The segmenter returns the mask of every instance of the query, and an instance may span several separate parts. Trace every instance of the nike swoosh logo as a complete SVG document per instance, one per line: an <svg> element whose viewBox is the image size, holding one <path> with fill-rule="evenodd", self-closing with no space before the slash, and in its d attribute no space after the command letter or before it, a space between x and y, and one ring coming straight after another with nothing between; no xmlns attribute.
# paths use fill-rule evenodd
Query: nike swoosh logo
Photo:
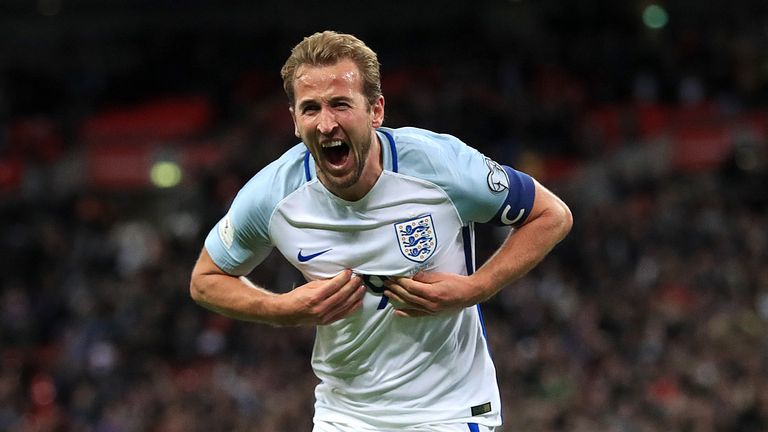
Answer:
<svg viewBox="0 0 768 432"><path fill-rule="evenodd" d="M515 223L520 220L523 216L525 212L525 209L520 209L520 210L517 216L512 220L508 219L508 214L511 209L511 206L507 205L503 212L501 216L501 221L506 225L511 225Z"/></svg>
<svg viewBox="0 0 768 432"><path fill-rule="evenodd" d="M331 250L332 249L327 249L313 254L307 255L303 255L301 249L298 253L297 258L299 262L306 262L315 258Z"/></svg>

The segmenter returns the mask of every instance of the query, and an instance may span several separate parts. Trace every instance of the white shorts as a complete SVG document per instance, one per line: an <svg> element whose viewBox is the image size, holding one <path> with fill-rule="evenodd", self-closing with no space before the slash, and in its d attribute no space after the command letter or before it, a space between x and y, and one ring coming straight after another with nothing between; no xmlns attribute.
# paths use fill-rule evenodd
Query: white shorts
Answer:
<svg viewBox="0 0 768 432"><path fill-rule="evenodd" d="M369 429L363 429L358 426L353 426L345 424L328 422L319 420L315 420L313 432L492 432L496 431L496 427L490 427L475 423L458 423L442 424L424 425L410 428L393 430Z"/></svg>

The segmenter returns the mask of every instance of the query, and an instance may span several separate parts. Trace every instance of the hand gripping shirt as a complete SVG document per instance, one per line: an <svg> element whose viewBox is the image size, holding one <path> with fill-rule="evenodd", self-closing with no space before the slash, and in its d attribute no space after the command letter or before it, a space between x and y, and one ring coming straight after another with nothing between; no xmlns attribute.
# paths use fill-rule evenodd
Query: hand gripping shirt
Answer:
<svg viewBox="0 0 768 432"><path fill-rule="evenodd" d="M410 276L420 271L439 271L468 275L474 271L474 222L518 226L529 216L534 198L534 182L528 175L498 164L454 137L415 128L379 128L376 133L382 149L383 172L371 190L360 201L348 202L330 193L317 178L313 159L302 142L257 173L239 192L228 212L207 237L205 245L214 262L225 272L237 276L248 274L275 248L309 280L331 278L347 267L362 277L368 289L361 309L338 322L317 327L311 366L321 382L315 390L315 417L326 421L391 430L422 424L471 422L492 426L501 425L500 400L495 371L487 346L479 306L421 318L397 318L383 293L383 282L387 277Z"/></svg>

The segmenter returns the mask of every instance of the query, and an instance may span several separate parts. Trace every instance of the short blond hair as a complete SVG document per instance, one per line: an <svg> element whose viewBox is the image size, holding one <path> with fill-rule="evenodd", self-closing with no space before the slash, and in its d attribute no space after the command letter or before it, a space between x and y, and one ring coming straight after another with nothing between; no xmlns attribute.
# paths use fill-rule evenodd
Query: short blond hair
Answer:
<svg viewBox="0 0 768 432"><path fill-rule="evenodd" d="M367 46L364 42L352 35L339 33L332 31L322 31L306 37L292 49L291 54L281 69L284 89L291 105L295 105L294 82L297 71L301 65L320 66L332 65L343 59L350 59L356 64L361 73L363 84L363 92L370 106L382 95L380 75L380 65L376 53Z"/></svg>

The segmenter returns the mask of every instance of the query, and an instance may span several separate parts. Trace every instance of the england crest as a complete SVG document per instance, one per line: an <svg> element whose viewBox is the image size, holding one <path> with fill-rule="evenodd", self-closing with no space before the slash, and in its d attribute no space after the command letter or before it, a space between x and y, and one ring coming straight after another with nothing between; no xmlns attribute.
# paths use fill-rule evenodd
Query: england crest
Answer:
<svg viewBox="0 0 768 432"><path fill-rule="evenodd" d="M436 248L437 240L431 215L421 217L394 224L399 246L401 251L405 257L414 262L422 263L432 256Z"/></svg>

